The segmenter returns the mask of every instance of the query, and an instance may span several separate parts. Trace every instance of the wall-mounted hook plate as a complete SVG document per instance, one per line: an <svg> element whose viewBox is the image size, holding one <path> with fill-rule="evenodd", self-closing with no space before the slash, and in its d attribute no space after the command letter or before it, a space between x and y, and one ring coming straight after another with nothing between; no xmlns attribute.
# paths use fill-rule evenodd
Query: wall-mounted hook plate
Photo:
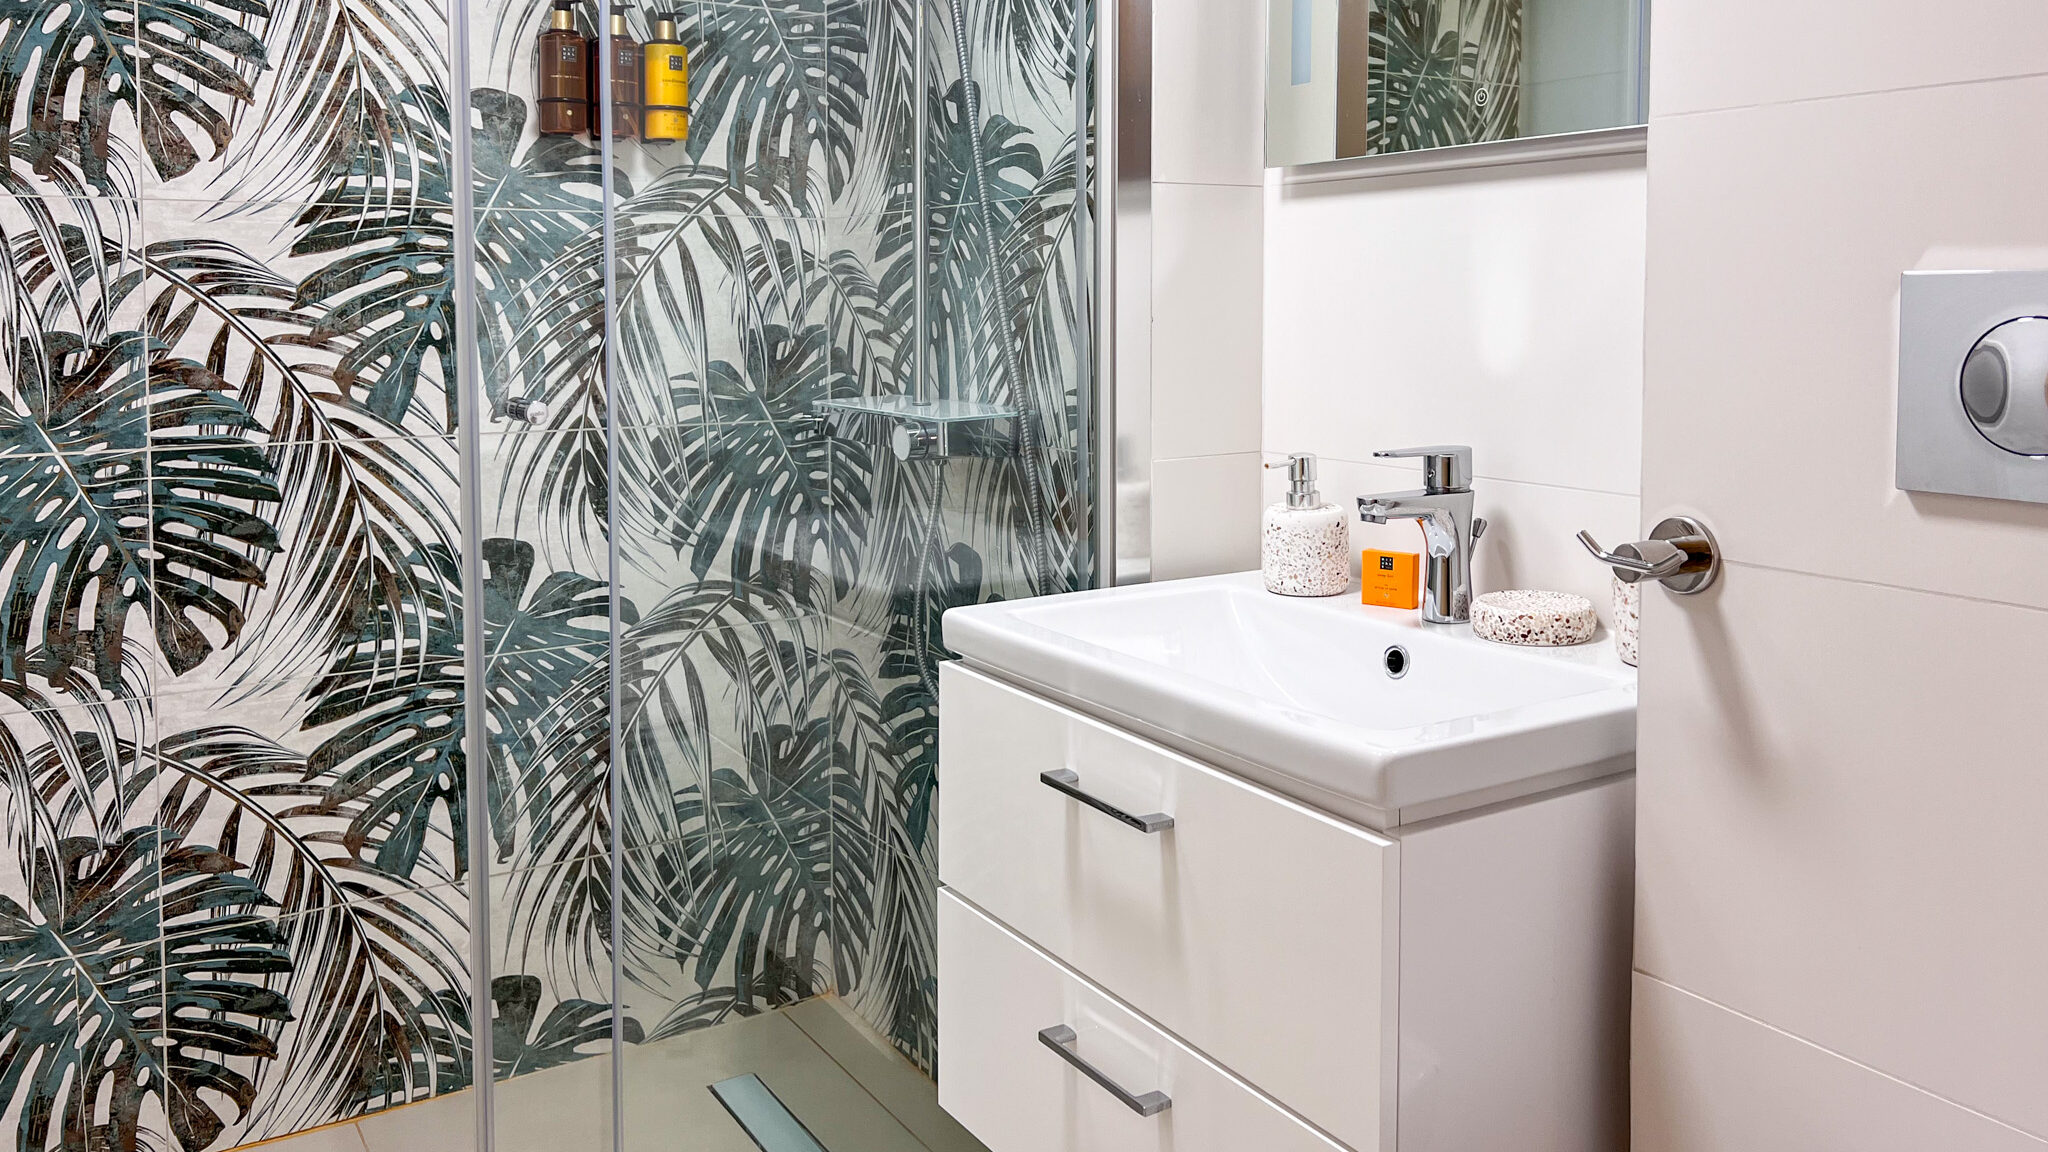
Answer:
<svg viewBox="0 0 2048 1152"><path fill-rule="evenodd" d="M1714 585L1722 569L1718 543L1704 524L1690 517L1680 516L1661 520L1647 540L1622 545L1608 552L1588 532L1579 532L1578 539L1595 558L1610 566L1618 579L1631 584L1646 580L1661 581L1673 594L1694 595Z"/></svg>
<svg viewBox="0 0 2048 1152"><path fill-rule="evenodd" d="M1703 592L1715 583L1721 571L1721 557L1717 542L1706 525L1691 517L1680 516L1664 519L1652 530L1651 539L1673 545L1687 555L1687 561L1675 575L1664 578L1665 587L1677 595L1691 595Z"/></svg>

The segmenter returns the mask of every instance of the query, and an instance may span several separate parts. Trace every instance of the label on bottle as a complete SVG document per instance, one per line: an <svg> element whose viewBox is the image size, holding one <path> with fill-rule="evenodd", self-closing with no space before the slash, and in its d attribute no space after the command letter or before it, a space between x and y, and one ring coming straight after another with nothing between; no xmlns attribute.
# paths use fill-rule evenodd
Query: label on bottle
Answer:
<svg viewBox="0 0 2048 1152"><path fill-rule="evenodd" d="M686 62L684 57L680 55L674 55L667 58L667 68L671 71L684 71L686 67Z"/></svg>
<svg viewBox="0 0 2048 1152"><path fill-rule="evenodd" d="M578 47L573 41L564 41L560 46L560 59L564 62L575 62L579 59L578 52Z"/></svg>

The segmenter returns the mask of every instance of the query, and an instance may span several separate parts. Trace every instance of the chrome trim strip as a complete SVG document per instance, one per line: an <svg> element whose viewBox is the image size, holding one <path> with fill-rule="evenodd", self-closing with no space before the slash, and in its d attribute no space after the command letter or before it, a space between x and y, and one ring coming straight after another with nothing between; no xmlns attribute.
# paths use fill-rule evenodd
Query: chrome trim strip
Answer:
<svg viewBox="0 0 2048 1152"><path fill-rule="evenodd" d="M1363 157L1281 168L1281 184L1293 186L1430 172L1525 164L1589 157L1612 156L1647 153L1648 131L1646 124L1623 127L1491 142L1384 155Z"/></svg>
<svg viewBox="0 0 2048 1152"><path fill-rule="evenodd" d="M1103 279L1096 255L1105 250L1103 211L1111 201L1103 195L1096 123L1098 96L1096 43L1100 37L1101 11L1088 0L1073 0L1072 57L1074 68L1074 137L1077 156L1077 185L1073 211L1075 274L1079 313L1075 318L1075 349L1080 388L1087 390L1079 406L1090 421L1079 446L1079 465L1091 494L1093 517L1086 566L1089 587L1104 587L1114 563L1116 520L1113 479L1113 407L1107 400L1113 381L1100 358ZM1092 10L1096 14L1093 23L1083 17Z"/></svg>
<svg viewBox="0 0 2048 1152"><path fill-rule="evenodd" d="M459 471L457 506L465 653L482 653L486 648L483 561L479 544L483 538L481 426L485 412L476 309L476 240L472 145L471 16L469 0L453 0L449 5L449 92L451 188L454 214L452 244ZM483 661L469 658L465 672L464 749L469 768L465 800L468 824L471 1016L488 1022L491 1002L490 817L483 772L489 760ZM479 1152L494 1149L494 1062L490 1027L471 1027L471 1079L475 1089L475 1135Z"/></svg>
<svg viewBox="0 0 2048 1152"><path fill-rule="evenodd" d="M913 210L914 218L913 241L918 250L913 269L913 350L911 398L918 405L930 404L936 398L929 369L931 336L929 315L930 251L930 192L927 179L929 114L926 91L929 80L929 63L926 40L927 0L917 0L913 20L914 63L913 68Z"/></svg>
<svg viewBox="0 0 2048 1152"><path fill-rule="evenodd" d="M624 811L623 773L615 767L624 763L626 738L618 719L624 679L621 667L623 600L620 584L621 550L616 501L608 497L619 490L620 406L616 401L620 378L618 348L619 315L616 237L617 202L611 33L609 18L620 0L601 0L598 25L599 111L602 210L599 217L602 237L603 330L602 391L605 417L607 505L606 554L608 593L608 755L612 770L607 773L609 811L615 815ZM622 948L610 948L611 1143L614 1152L624 1152L626 1145L626 1103L623 1087L625 1050L625 1016L619 993L623 974ZM623 839L620 819L609 819L609 939L623 941Z"/></svg>
<svg viewBox="0 0 2048 1152"><path fill-rule="evenodd" d="M1109 515L1114 527L1114 562L1107 585L1149 582L1152 574L1151 507L1152 419L1152 82L1153 0L1114 0L1114 25L1106 27L1110 40L1098 47L1099 91L1116 94L1109 114L1097 116L1108 137L1097 144L1101 155L1113 158L1112 178L1100 184L1111 200L1102 212L1107 228L1100 271L1106 314L1098 318L1097 334L1106 343L1099 355L1107 373L1106 402L1114 411L1105 431L1109 441L1104 459L1114 461Z"/></svg>

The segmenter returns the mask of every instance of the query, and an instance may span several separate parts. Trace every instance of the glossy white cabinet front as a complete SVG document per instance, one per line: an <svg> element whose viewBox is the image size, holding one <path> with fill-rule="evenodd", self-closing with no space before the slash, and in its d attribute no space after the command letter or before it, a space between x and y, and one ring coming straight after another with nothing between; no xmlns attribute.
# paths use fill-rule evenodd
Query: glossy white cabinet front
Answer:
<svg viewBox="0 0 2048 1152"><path fill-rule="evenodd" d="M1339 1152L1341 1148L1209 1061L1163 1033L947 890L938 896L940 967L939 1093L941 1105L995 1152ZM1170 1103L1154 1115L1141 1115L1041 1042L1040 1032L1057 1026L1073 1030L1072 1052L1133 1096L1162 1092Z"/></svg>
<svg viewBox="0 0 2048 1152"><path fill-rule="evenodd" d="M955 664L943 666L940 881L1179 1038L1357 1150L1390 1147L1393 1139L1393 975L1398 919L1398 845ZM980 1044L960 1017L947 1020L944 997L964 984L1000 1000L1015 991L943 961L941 1027L955 1043ZM1148 834L1042 782L1047 771L1072 773L1070 785L1134 816L1170 815L1172 828Z"/></svg>

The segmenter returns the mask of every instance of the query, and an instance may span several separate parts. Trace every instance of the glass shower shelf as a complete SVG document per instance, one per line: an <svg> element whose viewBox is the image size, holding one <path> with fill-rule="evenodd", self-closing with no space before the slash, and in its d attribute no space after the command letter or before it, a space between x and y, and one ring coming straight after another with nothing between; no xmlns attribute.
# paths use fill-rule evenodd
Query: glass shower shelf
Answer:
<svg viewBox="0 0 2048 1152"><path fill-rule="evenodd" d="M893 395L817 401L815 411L824 418L828 434L834 438L873 441L885 439L892 451L902 460L966 457L987 458L1013 456L1017 451L1020 420L1016 408L956 399L940 399L922 403L909 396Z"/></svg>

